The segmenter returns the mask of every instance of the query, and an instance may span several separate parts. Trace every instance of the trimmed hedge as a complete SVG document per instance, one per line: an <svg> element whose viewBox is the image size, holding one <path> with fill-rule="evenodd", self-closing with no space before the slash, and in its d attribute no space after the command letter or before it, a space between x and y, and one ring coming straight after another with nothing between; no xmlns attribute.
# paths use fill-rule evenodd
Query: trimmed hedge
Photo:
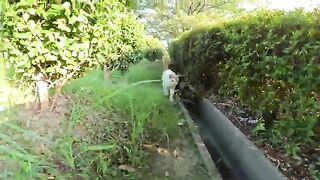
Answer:
<svg viewBox="0 0 320 180"><path fill-rule="evenodd" d="M146 48L143 50L142 50L144 58L148 59L150 61L154 61L162 59L163 55L163 52L164 48L159 39L151 36L147 37L146 38Z"/></svg>
<svg viewBox="0 0 320 180"><path fill-rule="evenodd" d="M288 153L294 155L299 149L299 145L310 142L315 135L313 129L320 115L320 104L319 100L320 84L320 59L319 55L320 49L320 10L307 13L302 10L296 10L292 12L259 10L248 13L242 16L219 25L213 25L200 29L194 30L185 34L170 45L170 54L179 73L186 75L190 83L200 91L206 91L213 90L225 96L234 97L242 104L247 106L261 118L260 123L264 123L268 130L274 144L280 146L284 145Z"/></svg>

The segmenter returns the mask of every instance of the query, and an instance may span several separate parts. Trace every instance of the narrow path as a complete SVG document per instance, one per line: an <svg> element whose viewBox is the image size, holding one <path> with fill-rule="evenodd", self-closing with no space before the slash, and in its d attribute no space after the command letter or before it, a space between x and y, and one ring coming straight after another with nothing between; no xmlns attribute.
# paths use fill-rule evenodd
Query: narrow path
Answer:
<svg viewBox="0 0 320 180"><path fill-rule="evenodd" d="M215 163L219 163L218 164L219 171L223 172L222 177L225 179L236 179L230 170L229 171L218 156L217 158L217 154L213 147L208 143L206 138L201 138L198 133L200 133L202 137L205 131L206 133L208 129L203 129L200 124L200 131L192 132L191 133L202 159L203 159L205 165L208 170L208 172L211 177L211 179L216 180L221 179L220 173L217 170L212 160L215 159ZM163 32L163 29L160 29L161 20L155 18L160 14L154 9L152 9L143 7L136 12L141 21L145 26L147 34L159 36L164 46L167 47L169 42L173 39L169 32ZM184 107L182 103L180 103L180 107L184 114L190 130L192 131L192 128L197 128L191 124L193 124L192 120L187 111ZM185 166L184 164L180 166Z"/></svg>

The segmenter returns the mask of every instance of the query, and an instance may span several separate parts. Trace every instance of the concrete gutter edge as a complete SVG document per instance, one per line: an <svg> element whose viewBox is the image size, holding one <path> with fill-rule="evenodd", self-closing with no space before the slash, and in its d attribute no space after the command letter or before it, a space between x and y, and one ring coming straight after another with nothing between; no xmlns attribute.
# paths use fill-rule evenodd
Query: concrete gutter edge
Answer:
<svg viewBox="0 0 320 180"><path fill-rule="evenodd" d="M231 121L225 116L207 99L203 99L195 108L199 108L200 116L199 115L200 120L206 122L207 133L206 138L208 138L210 144L212 144L217 150L217 152L229 168L233 170L239 179L258 180L280 180L287 179L271 162L270 160L266 158L263 152L254 145L237 127L233 125Z"/></svg>
<svg viewBox="0 0 320 180"><path fill-rule="evenodd" d="M184 106L182 102L181 102L179 98L177 101L179 106L183 113L186 121L188 125L190 133L191 133L195 144L199 152L202 159L207 170L211 180L220 180L222 179L212 159L211 158L210 154L207 149L199 134L197 132L197 128L193 122L193 121L188 111Z"/></svg>

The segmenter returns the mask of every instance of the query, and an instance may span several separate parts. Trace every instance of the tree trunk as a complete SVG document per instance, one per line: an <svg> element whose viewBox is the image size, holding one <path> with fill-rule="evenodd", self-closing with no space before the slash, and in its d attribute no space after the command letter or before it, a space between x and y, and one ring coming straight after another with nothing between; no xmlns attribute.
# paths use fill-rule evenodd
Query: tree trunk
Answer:
<svg viewBox="0 0 320 180"><path fill-rule="evenodd" d="M33 80L35 81L37 93L36 96L37 97L38 109L42 111L48 109L49 104L48 87L48 82L46 80L45 76L41 73L39 72L34 75Z"/></svg>
<svg viewBox="0 0 320 180"><path fill-rule="evenodd" d="M57 102L58 99L61 95L61 90L63 86L65 83L59 83L55 85L55 91L54 95L52 99L50 110L51 112L53 108Z"/></svg>
<svg viewBox="0 0 320 180"><path fill-rule="evenodd" d="M105 64L103 69L104 75L104 79L105 81L109 81L110 79L110 70L108 66L106 65Z"/></svg>
<svg viewBox="0 0 320 180"><path fill-rule="evenodd" d="M48 89L48 82L44 81L46 80L41 80L36 82L36 86L38 93L38 100L40 105L40 109L41 111L43 110L47 110L49 106L49 102Z"/></svg>

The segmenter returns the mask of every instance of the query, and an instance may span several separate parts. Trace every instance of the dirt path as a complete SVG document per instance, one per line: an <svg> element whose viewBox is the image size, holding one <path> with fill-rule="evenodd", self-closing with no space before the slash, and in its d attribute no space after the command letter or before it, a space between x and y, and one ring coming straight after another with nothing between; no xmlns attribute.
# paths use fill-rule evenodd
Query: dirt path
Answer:
<svg viewBox="0 0 320 180"><path fill-rule="evenodd" d="M147 175L144 179L149 179L156 176L159 180L165 178L175 180L202 179L200 180L210 179L207 174L207 172L203 163L195 146L190 139L192 138L189 134L184 141L180 139L174 140L176 141L171 144L172 148L163 148L156 145L144 145L144 147L148 153L148 157L150 158L150 162L154 162L151 164L152 172Z"/></svg>

